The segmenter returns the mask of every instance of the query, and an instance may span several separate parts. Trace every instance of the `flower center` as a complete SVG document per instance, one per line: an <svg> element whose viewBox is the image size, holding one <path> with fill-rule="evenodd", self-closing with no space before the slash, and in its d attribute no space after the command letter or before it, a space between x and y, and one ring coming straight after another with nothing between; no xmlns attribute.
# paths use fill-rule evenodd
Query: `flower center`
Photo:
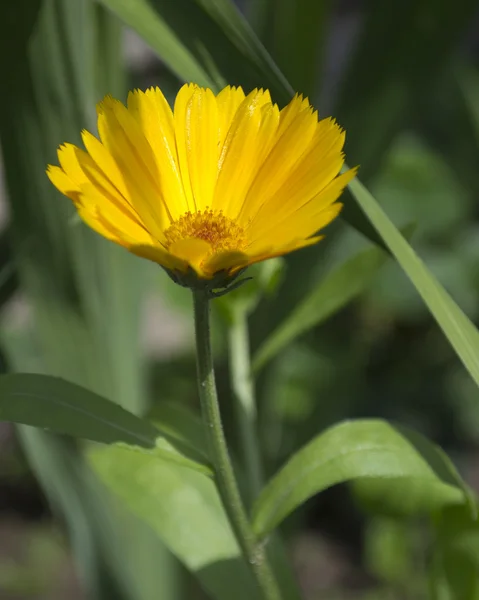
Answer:
<svg viewBox="0 0 479 600"><path fill-rule="evenodd" d="M183 215L176 221L175 220L164 233L168 247L180 240L192 238L202 239L211 245L213 254L220 252L236 250L241 251L246 248L247 242L244 229L233 220L223 215L222 211L215 212L209 209L202 211L198 211L193 213L189 211Z"/></svg>

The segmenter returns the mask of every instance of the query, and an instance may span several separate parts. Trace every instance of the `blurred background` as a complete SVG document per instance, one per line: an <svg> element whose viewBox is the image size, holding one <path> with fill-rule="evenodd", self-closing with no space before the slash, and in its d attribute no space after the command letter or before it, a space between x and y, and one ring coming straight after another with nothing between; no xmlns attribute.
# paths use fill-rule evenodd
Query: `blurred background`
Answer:
<svg viewBox="0 0 479 600"><path fill-rule="evenodd" d="M0 262L0 368L4 371L31 371L55 374L90 388L140 414L172 400L197 411L190 293L174 285L157 266L140 261L88 231L75 217L69 202L55 191L43 173L47 162L56 162L55 149L63 141L78 143L82 127L95 131L94 105L106 92L126 100L126 89L159 85L171 100L182 82L137 35L94 0L20 0L0 6L0 66L1 70L0 139L2 152ZM411 244L471 319L479 320L479 4L471 0L242 0L238 7L295 90L307 94L322 116L334 115L347 132L346 154L350 165L361 164L360 176L397 225L411 233ZM364 281L350 302L286 346L262 367L257 380L260 434L267 472L272 475L291 453L324 427L349 417L384 417L413 427L445 448L471 486L479 490L479 406L476 388L400 268L385 255L364 267ZM0 423L0 600L46 600L179 600L207 598L194 580L145 525L120 509L113 527L127 542L119 553L105 524L105 501L74 442L33 429ZM420 600L428 597L429 564L435 547L427 521L370 508L360 490L338 485L310 501L284 525L284 538L306 599ZM330 226L325 242L278 262L275 281L249 319L253 352L327 275L371 249L373 244L342 220ZM222 408L233 451L236 447L224 323L221 309L215 312L216 365ZM174 29L167 2L150 2L161 8ZM346 197L347 210L354 211L353 199ZM228 83L239 83L233 70Z"/></svg>

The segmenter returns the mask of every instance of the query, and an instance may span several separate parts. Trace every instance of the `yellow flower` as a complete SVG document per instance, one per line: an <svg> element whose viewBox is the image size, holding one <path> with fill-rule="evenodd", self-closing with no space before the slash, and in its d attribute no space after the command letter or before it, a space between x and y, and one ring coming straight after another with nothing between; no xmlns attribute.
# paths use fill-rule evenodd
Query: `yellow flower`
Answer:
<svg viewBox="0 0 479 600"><path fill-rule="evenodd" d="M338 176L344 162L342 151L345 135L333 119L320 120L306 98L297 95L282 111L272 102L268 91L255 90L246 96L241 88L227 87L215 96L212 91L191 84L181 87L172 111L159 88L130 92L126 108L120 101L108 96L97 105L99 140L86 130L82 134L86 152L71 144L63 144L57 152L61 167L49 165L47 171L50 180L62 193L71 198L84 222L103 236L136 254L160 264L182 283L210 281L220 274L231 277L250 264L317 243L322 238L314 235L338 215L342 205L335 201L355 174L355 169Z"/></svg>

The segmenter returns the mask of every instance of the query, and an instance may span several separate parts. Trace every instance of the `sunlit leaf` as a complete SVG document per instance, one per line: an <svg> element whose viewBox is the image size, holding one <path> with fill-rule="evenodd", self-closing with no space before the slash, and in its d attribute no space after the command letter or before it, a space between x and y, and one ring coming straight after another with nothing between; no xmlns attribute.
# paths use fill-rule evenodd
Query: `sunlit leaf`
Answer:
<svg viewBox="0 0 479 600"><path fill-rule="evenodd" d="M212 597L219 600L239 600L260 598L248 569L240 557L239 550L223 510L213 482L192 471L158 460L148 455L130 452L116 446L93 451L89 456L90 463L105 485L120 497L131 511L147 522L175 555L192 571L196 573L202 584Z"/></svg>
<svg viewBox="0 0 479 600"><path fill-rule="evenodd" d="M402 479L406 482L411 479L419 479L430 486L430 492L441 495L445 503L464 503L468 500L464 485L448 457L436 446L420 435L405 428L394 426L382 420L359 420L345 422L330 428L315 438L296 453L265 487L256 503L253 513L254 529L259 536L264 536L280 524L282 520L312 496L334 485L360 478L383 478Z"/></svg>

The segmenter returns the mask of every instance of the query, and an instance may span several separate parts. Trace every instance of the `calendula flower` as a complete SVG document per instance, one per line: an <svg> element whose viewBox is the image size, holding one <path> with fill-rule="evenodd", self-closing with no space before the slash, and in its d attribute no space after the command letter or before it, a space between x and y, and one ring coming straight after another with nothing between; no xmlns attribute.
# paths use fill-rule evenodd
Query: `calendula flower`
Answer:
<svg viewBox="0 0 479 600"><path fill-rule="evenodd" d="M338 215L342 205L336 201L347 184L355 175L354 169L339 175L344 162L342 151L345 135L333 119L320 120L307 100L297 95L282 111L272 102L269 92L256 89L246 96L241 88L227 87L216 96L211 90L188 84L179 89L173 112L159 88L129 92L127 106L107 95L97 106L99 139L85 130L82 134L85 151L71 144L63 144L58 151L60 167L49 165L47 172L52 183L73 201L83 221L104 237L127 248L131 252L160 264L180 283L192 286L225 284L248 265L314 244L322 238L316 234Z"/></svg>

